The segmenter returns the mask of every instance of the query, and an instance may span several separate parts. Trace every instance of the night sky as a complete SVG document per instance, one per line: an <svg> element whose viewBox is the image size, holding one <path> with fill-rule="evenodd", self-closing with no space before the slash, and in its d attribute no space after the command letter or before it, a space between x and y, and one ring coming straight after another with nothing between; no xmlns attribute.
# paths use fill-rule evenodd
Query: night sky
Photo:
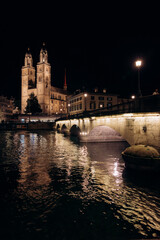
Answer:
<svg viewBox="0 0 160 240"><path fill-rule="evenodd" d="M56 19L51 17L50 20L43 21L43 17L33 21L26 18L22 15L18 21L4 21L0 23L1 39L0 49L1 55L1 78L0 95L12 96L20 100L21 84L21 68L24 63L24 57L28 47L29 47L32 54L34 68L39 60L39 53L44 41L48 50L49 62L51 65L52 73L51 77L52 81L52 85L59 87L63 87L64 75L64 69L67 68L67 78L68 90L72 92L78 89L86 88L90 90L95 87L106 88L108 93L112 93L127 97L137 93L137 70L134 63L137 58L142 58L143 62L143 66L141 70L141 89L143 95L151 94L157 87L160 91L160 37L156 36L148 30L147 32L135 31L130 34L120 32L115 30L110 32L107 27L104 23L101 27L96 27L94 22L87 23L85 27L80 21L71 26L67 21L60 22L61 17Z"/></svg>

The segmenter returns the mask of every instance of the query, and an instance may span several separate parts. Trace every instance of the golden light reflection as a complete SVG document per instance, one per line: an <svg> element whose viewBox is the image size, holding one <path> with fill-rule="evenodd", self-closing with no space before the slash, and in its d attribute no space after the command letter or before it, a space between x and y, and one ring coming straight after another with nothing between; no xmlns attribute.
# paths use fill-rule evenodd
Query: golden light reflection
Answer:
<svg viewBox="0 0 160 240"><path fill-rule="evenodd" d="M88 147L84 146L80 148L80 153L83 157L87 157L88 153L87 148Z"/></svg>
<svg viewBox="0 0 160 240"><path fill-rule="evenodd" d="M118 170L117 172L117 167L118 163L116 161L114 164L113 174L116 178L119 174Z"/></svg>
<svg viewBox="0 0 160 240"><path fill-rule="evenodd" d="M122 147L124 149L124 143L103 143L79 144L72 142L67 138L60 134L35 134L31 134L20 136L20 142L23 146L24 152L20 157L19 169L20 177L18 181L19 185L19 190L31 198L35 198L42 199L45 192L53 190L50 185L54 185L55 170L57 171L59 183L65 182L64 189L66 194L71 197L85 201L88 199L97 201L102 200L109 205L113 205L116 210L115 218L119 219L121 218L132 224L140 231L144 234L146 225L151 228L158 230L160 226L160 210L156 197L150 196L139 188L134 188L131 186L126 184L122 176L124 168L124 163L121 158ZM23 147L19 146L21 151Z"/></svg>
<svg viewBox="0 0 160 240"><path fill-rule="evenodd" d="M19 185L19 189L21 189L21 191L26 191L27 188L27 194L31 196L31 197L35 197L40 196L43 192L43 188L41 187L48 187L51 181L48 170L49 168L49 162L47 158L46 158L44 162L44 156L43 152L44 148L47 149L47 139L35 133L31 133L28 135L20 135L20 150L22 153L19 159L20 163L19 162L19 167L20 177L18 181ZM22 148L23 145L23 150Z"/></svg>
<svg viewBox="0 0 160 240"><path fill-rule="evenodd" d="M107 204L113 204L119 209L116 214L115 212L115 216L118 220L121 217L128 222L134 225L136 229L144 235L146 235L146 223L149 228L152 228L159 231L160 224L160 220L158 217L160 214L160 210L158 207L156 198L154 198L154 207L153 204L153 199L149 198L147 193L141 191L141 189L133 188L129 184L128 186L125 184L122 176L124 167L124 162L120 163L120 159L113 157L113 152L118 153L119 151L115 144L103 144L98 147L96 145L96 151L94 151L94 145L90 144L87 145L88 150L88 154L91 159L91 168L92 176L95 180L97 185L101 187L101 194L107 196L105 200ZM91 194L95 194L94 190ZM143 219L147 219L146 221ZM111 147L114 146L114 148ZM96 195L93 196L96 197Z"/></svg>

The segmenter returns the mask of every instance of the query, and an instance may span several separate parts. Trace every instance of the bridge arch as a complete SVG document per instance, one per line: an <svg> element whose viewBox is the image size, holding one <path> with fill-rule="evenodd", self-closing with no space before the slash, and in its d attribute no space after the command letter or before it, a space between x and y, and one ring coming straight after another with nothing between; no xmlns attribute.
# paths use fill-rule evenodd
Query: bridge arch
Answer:
<svg viewBox="0 0 160 240"><path fill-rule="evenodd" d="M66 134L64 135L69 135L69 130L66 125L65 122L63 125L62 123L61 129L61 133Z"/></svg>
<svg viewBox="0 0 160 240"><path fill-rule="evenodd" d="M73 136L80 137L81 130L78 125L75 124L71 126L73 127L70 128L70 135Z"/></svg>
<svg viewBox="0 0 160 240"><path fill-rule="evenodd" d="M67 127L64 123L61 128L61 130L62 132L66 130L67 128Z"/></svg>
<svg viewBox="0 0 160 240"><path fill-rule="evenodd" d="M60 129L60 124L57 124L56 127L57 131L61 130Z"/></svg>
<svg viewBox="0 0 160 240"><path fill-rule="evenodd" d="M85 140L89 142L109 142L122 141L126 141L122 136L121 134L111 127L109 126L103 125L100 125L93 127L86 136L81 135L82 141Z"/></svg>

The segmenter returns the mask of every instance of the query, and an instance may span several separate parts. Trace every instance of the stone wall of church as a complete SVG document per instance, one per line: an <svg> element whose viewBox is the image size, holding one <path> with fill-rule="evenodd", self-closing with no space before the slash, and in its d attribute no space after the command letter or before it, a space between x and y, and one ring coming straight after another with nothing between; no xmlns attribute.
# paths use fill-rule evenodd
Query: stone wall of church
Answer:
<svg viewBox="0 0 160 240"><path fill-rule="evenodd" d="M33 67L33 63L32 56L30 52L27 52L25 56L24 66L22 67L21 88L21 113L25 113L25 109L27 104L27 100L32 92L34 95L38 97L37 98L42 110L42 113L51 114L67 113L66 102L66 98L67 94L59 93L52 90L51 83L51 67L49 63L48 62L48 54L46 49L42 48L40 52L40 62L37 63L37 70L36 79L35 76L35 68ZM51 97L54 95L57 96L57 99Z"/></svg>

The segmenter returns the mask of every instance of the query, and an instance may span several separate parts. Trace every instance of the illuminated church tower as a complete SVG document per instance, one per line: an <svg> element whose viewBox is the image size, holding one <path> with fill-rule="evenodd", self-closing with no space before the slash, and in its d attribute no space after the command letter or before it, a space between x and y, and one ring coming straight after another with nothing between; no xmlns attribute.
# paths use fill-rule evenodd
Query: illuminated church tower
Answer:
<svg viewBox="0 0 160 240"><path fill-rule="evenodd" d="M50 105L50 101L51 83L51 67L49 63L48 62L48 53L45 47L45 44L43 44L43 47L40 52L40 61L37 65L37 95L38 101L41 106L43 114L44 113L49 113Z"/></svg>
<svg viewBox="0 0 160 240"><path fill-rule="evenodd" d="M28 98L28 95L31 90L32 89L36 87L35 84L35 68L33 66L33 61L32 56L30 52L30 50L29 48L26 54L25 53L24 66L22 67L21 82L21 112L24 113L26 105L26 102Z"/></svg>
<svg viewBox="0 0 160 240"><path fill-rule="evenodd" d="M43 113L47 115L52 115L65 114L67 111L67 92L66 73L65 71L65 75L64 88L62 89L52 86L51 85L51 67L49 63L48 62L48 53L45 47L44 43L43 46L41 50L40 51L40 58L38 64L37 62L37 66L36 81L35 78L35 68L33 67L33 63L32 56L28 48L28 52L25 54L24 65L22 68L21 87L21 113L23 114L25 113L25 109L27 105L27 101L30 96L31 92L32 93L36 96L41 107Z"/></svg>

